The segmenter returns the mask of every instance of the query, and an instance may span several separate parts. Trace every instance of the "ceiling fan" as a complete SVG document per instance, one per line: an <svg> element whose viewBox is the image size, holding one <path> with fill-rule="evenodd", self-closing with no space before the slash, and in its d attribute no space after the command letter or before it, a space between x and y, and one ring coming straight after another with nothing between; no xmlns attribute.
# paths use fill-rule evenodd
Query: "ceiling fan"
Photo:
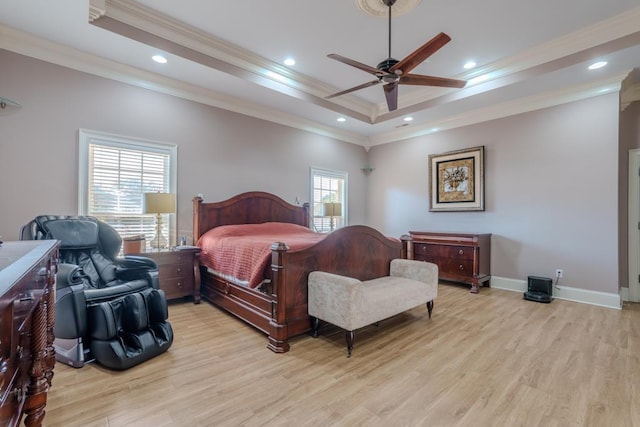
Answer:
<svg viewBox="0 0 640 427"><path fill-rule="evenodd" d="M397 0L380 0L388 7L389 35L389 43L388 58L378 64L375 68L337 54L326 55L330 58L354 67L374 75L377 79L325 97L328 99L369 87L377 85L382 83L389 111L397 110L398 90L398 85L402 84L407 85L437 86L444 87L463 88L467 81L438 77L414 74L408 73L436 52L452 39L442 32L403 59L399 61L391 57L391 9Z"/></svg>

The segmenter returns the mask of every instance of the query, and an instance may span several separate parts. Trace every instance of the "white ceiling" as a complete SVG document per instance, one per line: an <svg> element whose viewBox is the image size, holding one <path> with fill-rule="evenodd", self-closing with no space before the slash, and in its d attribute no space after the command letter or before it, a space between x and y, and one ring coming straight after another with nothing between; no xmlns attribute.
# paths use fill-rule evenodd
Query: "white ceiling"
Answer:
<svg viewBox="0 0 640 427"><path fill-rule="evenodd" d="M392 56L400 60L440 32L446 32L453 40L411 73L471 80L463 90L400 85L398 110L388 113L381 85L327 100L325 96L375 79L369 74L325 57L334 52L374 67L388 56L388 18L366 15L353 0L231 0L90 0L58 0L0 0L0 48L234 111L341 139L364 147L565 102L619 89L621 80L640 63L640 0L540 0L535 2L507 0L420 0L413 10L392 18ZM162 66L150 60L151 55L163 51L170 61ZM606 67L591 72L586 67L597 60L609 61ZM479 65L469 72L462 68L466 61L473 60ZM291 55L297 61L293 67L283 66L282 61ZM101 17L89 24L89 10ZM415 119L408 124L402 119L409 114ZM348 119L342 123L335 121L340 116ZM477 84L478 76L489 77Z"/></svg>

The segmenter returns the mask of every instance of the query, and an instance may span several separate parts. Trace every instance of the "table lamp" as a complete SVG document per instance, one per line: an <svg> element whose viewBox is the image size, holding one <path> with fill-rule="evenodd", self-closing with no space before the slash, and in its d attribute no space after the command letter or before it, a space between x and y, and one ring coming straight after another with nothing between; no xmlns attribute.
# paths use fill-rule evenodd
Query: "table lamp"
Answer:
<svg viewBox="0 0 640 427"><path fill-rule="evenodd" d="M167 240L162 233L162 218L161 214L174 213L176 212L176 196L172 193L144 193L145 200L144 211L146 213L156 214L156 235L150 243L151 247L159 250L168 246Z"/></svg>
<svg viewBox="0 0 640 427"><path fill-rule="evenodd" d="M334 229L334 217L342 217L342 207L341 203L335 202L331 202L327 203L323 203L323 216L330 216L330 227L331 233Z"/></svg>

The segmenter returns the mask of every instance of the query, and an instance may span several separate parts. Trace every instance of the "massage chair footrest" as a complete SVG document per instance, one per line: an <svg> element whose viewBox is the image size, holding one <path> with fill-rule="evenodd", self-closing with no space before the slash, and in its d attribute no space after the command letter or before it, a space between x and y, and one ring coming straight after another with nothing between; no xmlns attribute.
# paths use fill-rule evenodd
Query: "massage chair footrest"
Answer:
<svg viewBox="0 0 640 427"><path fill-rule="evenodd" d="M117 299L92 305L89 309L89 325L91 336L90 345L91 353L97 362L109 368L117 370L124 370L150 359L164 352L171 346L173 339L173 331L168 320L168 310L165 296L163 290L153 289L148 289L143 291L125 296Z"/></svg>

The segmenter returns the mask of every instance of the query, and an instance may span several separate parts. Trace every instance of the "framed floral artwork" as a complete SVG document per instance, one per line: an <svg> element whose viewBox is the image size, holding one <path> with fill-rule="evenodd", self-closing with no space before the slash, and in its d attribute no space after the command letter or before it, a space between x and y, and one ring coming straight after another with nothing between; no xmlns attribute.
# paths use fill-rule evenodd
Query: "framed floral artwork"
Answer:
<svg viewBox="0 0 640 427"><path fill-rule="evenodd" d="M429 155L429 171L430 211L484 211L484 146L476 147L439 154Z"/></svg>

